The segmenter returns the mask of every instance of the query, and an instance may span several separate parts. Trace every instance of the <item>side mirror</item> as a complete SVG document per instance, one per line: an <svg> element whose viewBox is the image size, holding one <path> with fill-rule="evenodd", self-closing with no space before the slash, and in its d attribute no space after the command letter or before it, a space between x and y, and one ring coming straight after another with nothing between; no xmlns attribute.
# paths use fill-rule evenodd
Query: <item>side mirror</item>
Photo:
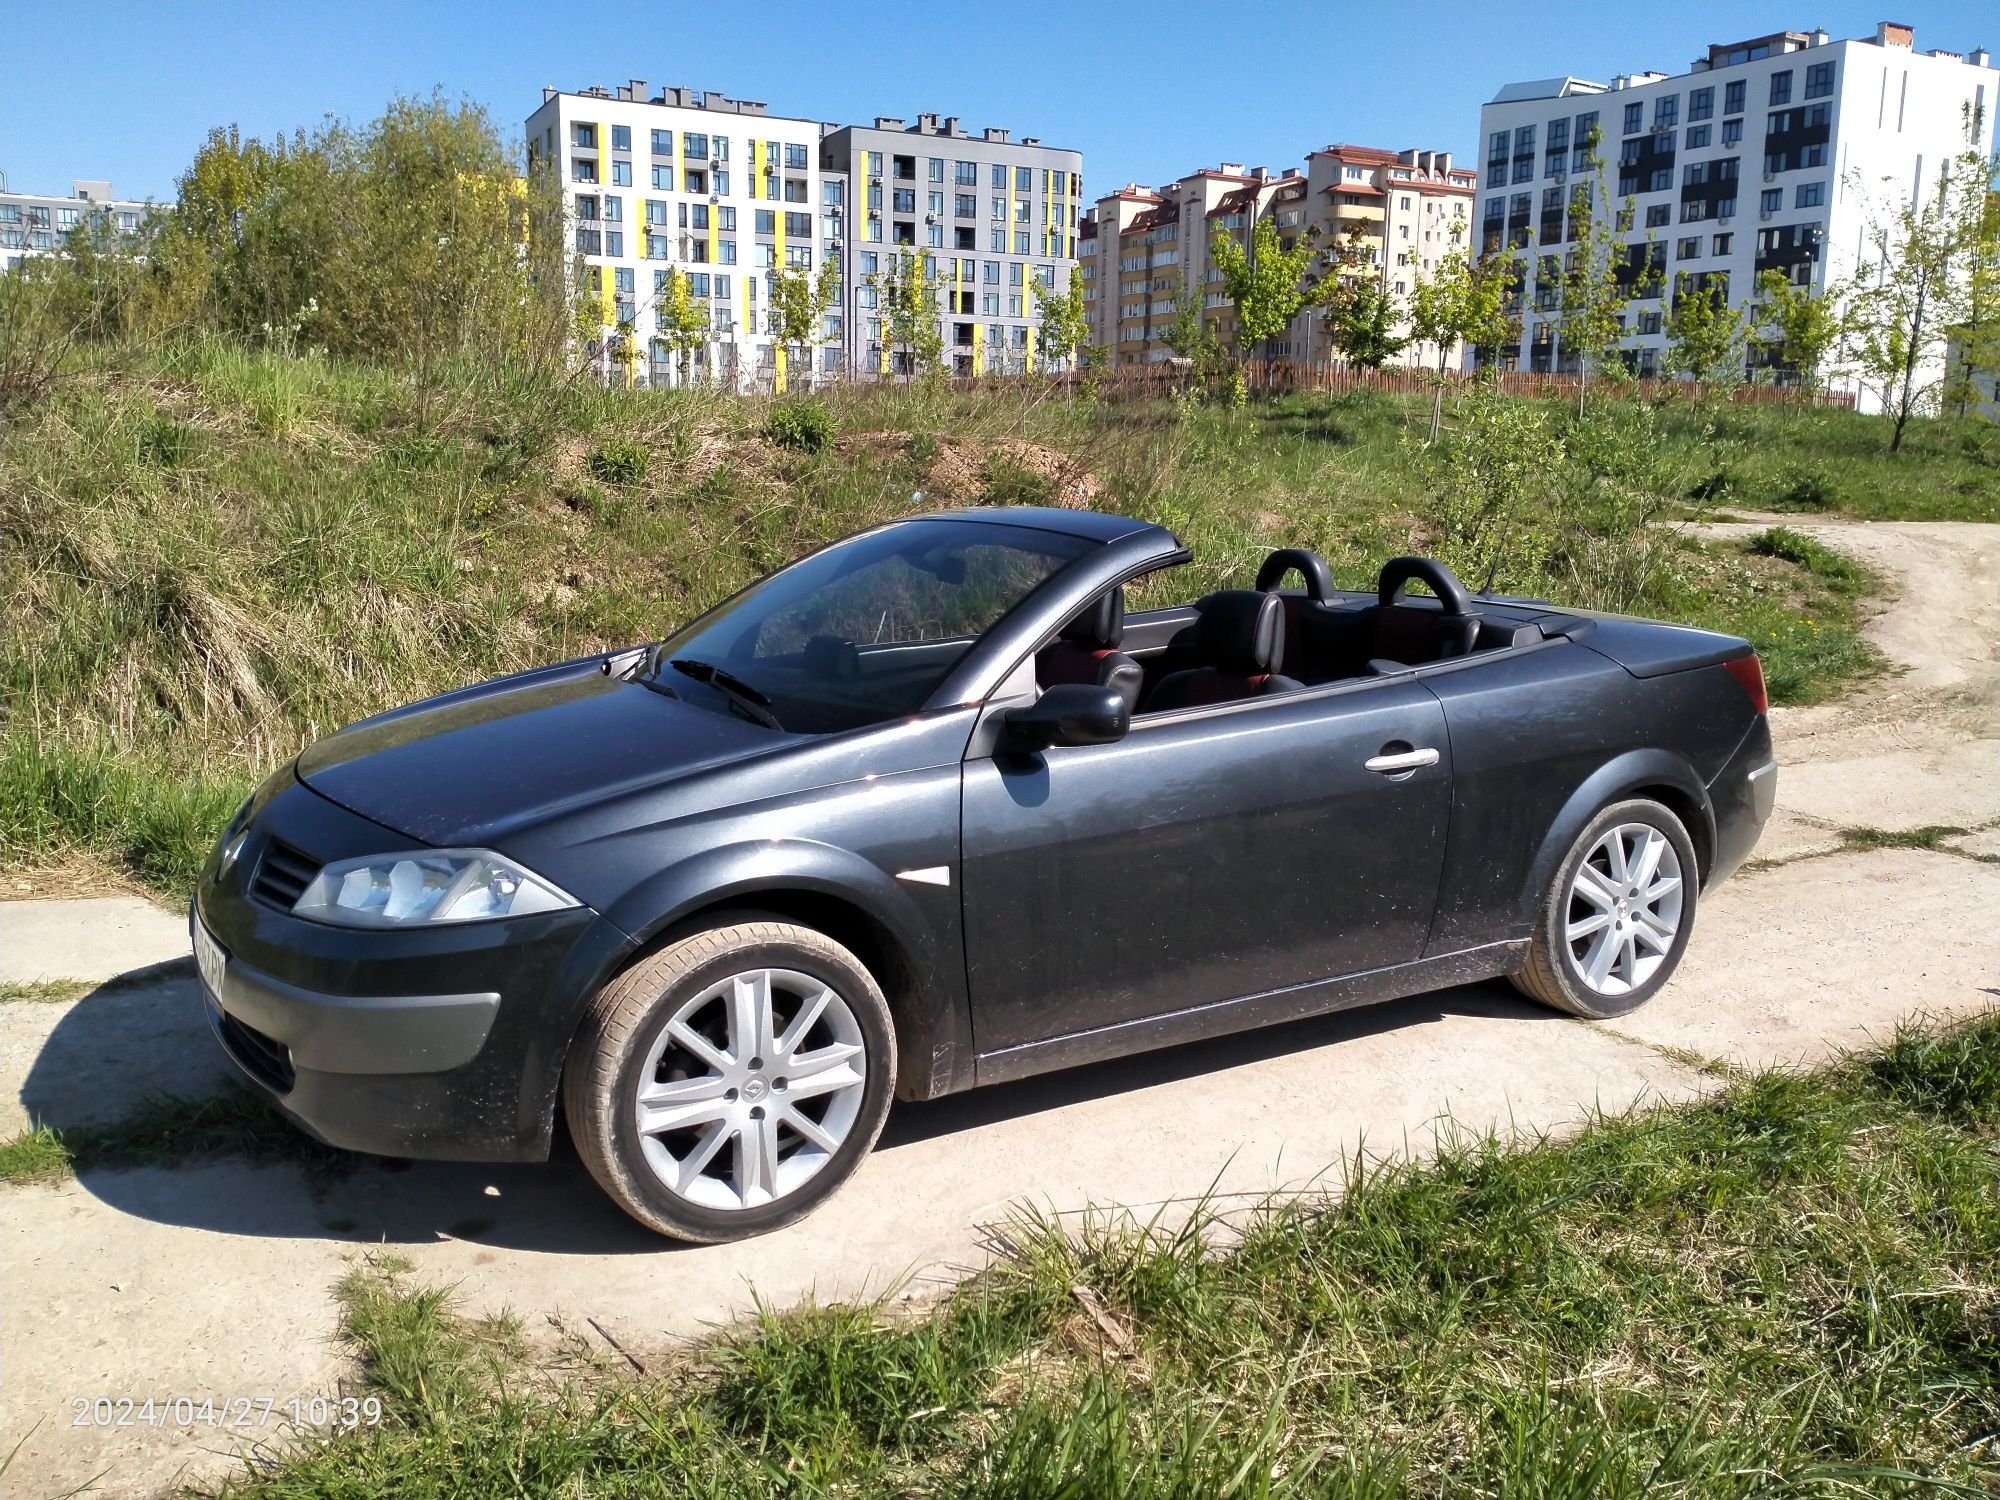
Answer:
<svg viewBox="0 0 2000 1500"><path fill-rule="evenodd" d="M1053 747L1108 743L1122 739L1130 728L1130 711L1123 695L1116 689L1085 684L1058 684L1045 689L1034 703L1015 708L1005 715L1002 748L1019 754Z"/></svg>

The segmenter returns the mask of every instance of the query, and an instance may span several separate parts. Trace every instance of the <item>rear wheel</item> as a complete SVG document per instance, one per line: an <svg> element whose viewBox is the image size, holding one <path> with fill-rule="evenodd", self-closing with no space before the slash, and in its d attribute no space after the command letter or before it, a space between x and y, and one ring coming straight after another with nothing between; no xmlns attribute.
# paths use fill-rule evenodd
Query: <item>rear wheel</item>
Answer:
<svg viewBox="0 0 2000 1500"><path fill-rule="evenodd" d="M1523 992L1560 1010L1592 1020L1625 1015L1641 1006L1666 983L1678 965L1692 931L1697 901L1697 864L1689 834L1674 812L1651 799L1635 798L1607 806L1581 832L1565 858L1539 912L1526 965L1512 980Z"/></svg>
<svg viewBox="0 0 2000 1500"><path fill-rule="evenodd" d="M895 1042L888 1006L872 976L849 951L817 931L775 921L749 921L696 934L654 954L599 991L588 1010L564 1072L564 1111L583 1160L595 1179L628 1213L664 1235L716 1243L772 1230L802 1218L840 1186L870 1149L886 1117L895 1070Z"/></svg>

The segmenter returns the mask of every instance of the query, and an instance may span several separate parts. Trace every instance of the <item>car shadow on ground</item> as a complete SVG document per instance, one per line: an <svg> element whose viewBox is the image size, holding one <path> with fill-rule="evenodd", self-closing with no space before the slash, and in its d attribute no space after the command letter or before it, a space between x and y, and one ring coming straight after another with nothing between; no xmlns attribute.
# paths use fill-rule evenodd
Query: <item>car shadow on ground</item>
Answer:
<svg viewBox="0 0 2000 1500"><path fill-rule="evenodd" d="M209 1157L167 1165L138 1166L83 1158L76 1173L79 1186L113 1209L162 1223L234 1235L416 1245L451 1238L507 1250L560 1254L651 1254L675 1248L631 1221L597 1188L559 1128L551 1161L537 1164L466 1164L392 1161L331 1151L308 1142L274 1114L267 1130L251 1110L254 1160ZM11 1035L9 1046L35 1048L19 1093L31 1118L63 1130L112 1126L119 1101L136 1102L124 1081L137 1080L149 1091L195 1101L238 1087L207 1028L193 977L177 971L107 984L60 1013L42 1037ZM1502 985L1465 986L977 1090L939 1100L896 1104L876 1150L890 1152L1092 1100L1152 1089L1456 1015L1529 1020L1551 1016Z"/></svg>

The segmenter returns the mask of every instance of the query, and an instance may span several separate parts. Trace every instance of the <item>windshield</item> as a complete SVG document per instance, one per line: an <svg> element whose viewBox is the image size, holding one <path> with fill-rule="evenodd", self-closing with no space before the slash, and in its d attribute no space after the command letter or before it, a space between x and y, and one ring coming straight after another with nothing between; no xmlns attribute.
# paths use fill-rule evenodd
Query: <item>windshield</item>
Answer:
<svg viewBox="0 0 2000 1500"><path fill-rule="evenodd" d="M659 651L655 684L693 702L795 732L835 732L910 714L921 708L978 637L1062 567L1100 545L1092 540L1031 528L970 521L918 520L883 528L828 547L754 585L668 639Z"/></svg>

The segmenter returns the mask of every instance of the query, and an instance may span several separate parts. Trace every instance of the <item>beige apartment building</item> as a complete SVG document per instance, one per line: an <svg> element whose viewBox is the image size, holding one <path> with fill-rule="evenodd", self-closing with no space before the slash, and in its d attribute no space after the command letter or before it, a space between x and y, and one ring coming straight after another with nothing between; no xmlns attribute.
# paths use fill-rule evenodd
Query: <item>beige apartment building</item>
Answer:
<svg viewBox="0 0 2000 1500"><path fill-rule="evenodd" d="M1085 281L1093 345L1111 350L1114 364L1135 365L1172 358L1167 342L1185 287L1196 288L1205 317L1227 348L1236 348L1236 315L1209 250L1219 234L1249 246L1258 223L1269 221L1287 249L1308 233L1324 251L1355 235L1369 256L1365 264L1385 288L1402 299L1468 231L1477 173L1452 167L1450 153L1332 145L1308 155L1305 166L1277 173L1227 162L1152 190L1133 183L1096 201L1080 228L1078 254ZM1316 361L1332 357L1316 311L1308 309L1268 346L1271 357ZM1436 365L1436 348L1412 344L1398 362ZM1452 350L1447 363L1458 364L1463 351Z"/></svg>

